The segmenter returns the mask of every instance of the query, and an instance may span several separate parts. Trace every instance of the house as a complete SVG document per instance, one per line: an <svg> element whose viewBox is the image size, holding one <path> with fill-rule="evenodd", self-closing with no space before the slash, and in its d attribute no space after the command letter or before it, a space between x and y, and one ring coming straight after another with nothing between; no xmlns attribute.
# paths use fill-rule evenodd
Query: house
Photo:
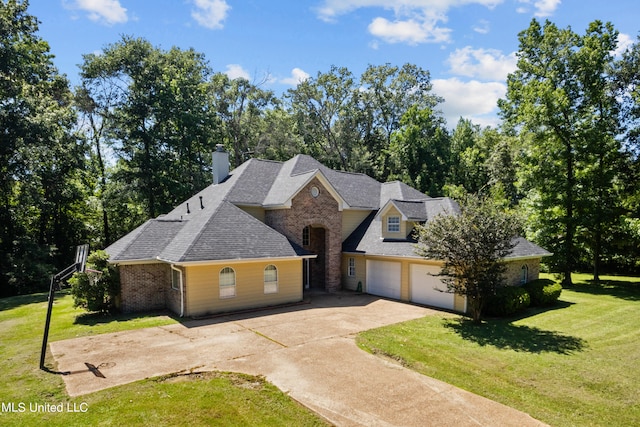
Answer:
<svg viewBox="0 0 640 427"><path fill-rule="evenodd" d="M466 308L464 299L442 291L446 288L434 274L439 271L441 262L423 259L414 253L413 227L442 213L455 213L459 207L450 198L432 198L400 182L381 183L366 175L332 170L307 155L298 155L285 162L251 159L229 172L229 157L220 144L213 154L213 184L184 202L167 214L148 221L107 248L110 261L119 266L121 285L120 303L122 311L131 312L167 308L181 316L195 316L302 301L304 289L317 288L331 292L341 289L360 290L372 294L464 312ZM522 283L538 278L540 259L549 252L519 237L511 256L507 258L509 283Z"/></svg>

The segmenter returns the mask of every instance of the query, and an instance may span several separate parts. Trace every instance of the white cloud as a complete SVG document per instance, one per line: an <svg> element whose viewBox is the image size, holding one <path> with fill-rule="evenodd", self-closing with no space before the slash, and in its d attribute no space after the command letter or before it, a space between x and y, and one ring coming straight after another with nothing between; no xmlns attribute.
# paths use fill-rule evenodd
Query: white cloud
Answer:
<svg viewBox="0 0 640 427"><path fill-rule="evenodd" d="M450 79L436 79L432 81L434 93L444 98L445 102L440 106L449 127L455 127L460 117L463 117L471 120L475 123L484 126L495 126L499 123L497 103L498 99L503 98L506 93L506 85L499 82L481 82L474 80L464 82L455 77Z"/></svg>
<svg viewBox="0 0 640 427"><path fill-rule="evenodd" d="M622 56L623 53L629 48L633 45L634 41L632 37L628 35L623 33L619 33L617 47L613 53L616 56Z"/></svg>
<svg viewBox="0 0 640 427"><path fill-rule="evenodd" d="M490 25L489 21L483 19L478 22L473 28L474 31L480 34L488 34L490 31Z"/></svg>
<svg viewBox="0 0 640 427"><path fill-rule="evenodd" d="M223 28L223 21L226 19L228 11L232 8L223 0L193 0L196 9L192 10L191 16L195 19L198 24L209 29L219 29Z"/></svg>
<svg viewBox="0 0 640 427"><path fill-rule="evenodd" d="M300 83L310 78L310 75L301 69L296 67L296 68L292 69L290 77L284 78L280 80L281 83L296 86Z"/></svg>
<svg viewBox="0 0 640 427"><path fill-rule="evenodd" d="M501 51L493 49L473 49L470 45L451 53L447 60L452 74L486 80L497 80L502 81L506 80L508 74L516 70L517 66L517 59L515 53L504 55Z"/></svg>
<svg viewBox="0 0 640 427"><path fill-rule="evenodd" d="M371 34L389 43L406 43L410 44L427 43L440 43L450 41L451 29L440 25L447 22L447 13L451 8L464 6L470 4L477 4L492 8L505 0L396 0L392 2L385 0L324 0L322 6L316 9L320 19L329 22L335 21L340 16L362 8L374 8L386 10L388 16L379 16L373 19L367 28Z"/></svg>
<svg viewBox="0 0 640 427"><path fill-rule="evenodd" d="M449 41L451 29L437 27L435 21L425 20L421 22L412 19L404 21L397 21L391 22L384 18L378 17L373 20L368 28L371 34L384 40L389 43L400 43L404 42L413 45L421 43L430 42L436 43Z"/></svg>
<svg viewBox="0 0 640 427"><path fill-rule="evenodd" d="M529 0L518 0L519 2L528 5L534 4L533 5L535 9L534 15L538 17L547 17L552 15L559 6L562 0L539 0L535 1ZM529 13L529 10L528 6L516 8L518 13Z"/></svg>
<svg viewBox="0 0 640 427"><path fill-rule="evenodd" d="M237 64L228 64L225 73L230 79L244 78L242 79L250 80L250 76L249 72L244 69L241 65Z"/></svg>
<svg viewBox="0 0 640 427"><path fill-rule="evenodd" d="M534 3L536 10L535 15L539 17L547 17L552 15L560 4L562 0L539 0Z"/></svg>
<svg viewBox="0 0 640 427"><path fill-rule="evenodd" d="M103 23L110 25L128 22L127 9L122 7L119 0L75 0L69 4L65 3L65 7L72 9L76 9L86 11L90 20Z"/></svg>

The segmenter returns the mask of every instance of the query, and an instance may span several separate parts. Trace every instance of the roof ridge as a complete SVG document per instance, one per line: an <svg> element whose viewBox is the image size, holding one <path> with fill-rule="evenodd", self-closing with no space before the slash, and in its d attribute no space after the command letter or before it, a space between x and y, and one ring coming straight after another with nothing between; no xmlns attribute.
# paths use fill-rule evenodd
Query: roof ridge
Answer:
<svg viewBox="0 0 640 427"><path fill-rule="evenodd" d="M216 214L220 209L222 205L226 203L232 205L234 204L226 200L226 195L218 204L211 213L208 219L204 221L200 228L193 238L190 243L180 255L179 259L176 261L182 261L185 254L189 252L189 251L195 244L199 239L207 225L209 224L216 215Z"/></svg>

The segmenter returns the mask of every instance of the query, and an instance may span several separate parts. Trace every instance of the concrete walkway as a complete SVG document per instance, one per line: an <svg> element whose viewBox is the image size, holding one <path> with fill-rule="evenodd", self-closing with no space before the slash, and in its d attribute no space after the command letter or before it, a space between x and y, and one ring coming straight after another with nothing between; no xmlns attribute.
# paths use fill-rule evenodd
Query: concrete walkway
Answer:
<svg viewBox="0 0 640 427"><path fill-rule="evenodd" d="M314 296L310 304L245 314L240 314L167 326L53 342L50 346L59 370L70 374L63 376L69 395L77 396L145 378L177 372L219 370L261 375L295 399L336 425L350 426L540 426L544 424L521 412L409 370L397 364L362 351L355 344L355 333L369 329L437 313L429 309L364 295L340 294Z"/></svg>

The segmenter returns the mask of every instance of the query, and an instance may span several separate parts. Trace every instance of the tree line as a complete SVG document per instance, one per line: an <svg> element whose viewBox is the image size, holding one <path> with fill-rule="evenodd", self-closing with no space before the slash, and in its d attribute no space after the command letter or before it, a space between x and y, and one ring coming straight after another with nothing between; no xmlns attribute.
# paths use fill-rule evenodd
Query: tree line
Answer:
<svg viewBox="0 0 640 427"><path fill-rule="evenodd" d="M582 34L534 20L519 36L518 69L508 77L508 92L499 105L503 121L499 128L483 128L462 117L451 132L437 106L444 100L433 93L429 72L415 65L371 65L358 77L344 67L333 66L278 96L262 83L216 73L202 54L190 49L162 49L143 39L125 35L99 52L85 55L79 69L79 85L75 88L55 67L47 42L37 35L38 19L28 13L28 1L4 0L0 3L0 134L0 296L41 290L51 272L69 263L76 244L88 242L96 249L103 248L145 221L167 211L211 183L211 153L217 143L225 144L235 167L251 157L284 161L299 153L309 154L331 168L365 173L381 181L400 180L434 197L487 193L525 220L527 236L555 254L547 261L550 269L563 273L569 285L569 271L592 268L596 277L600 271L637 272L640 268L639 152L640 118L640 43L636 42L622 57L614 56L618 34L611 24L596 21Z"/></svg>

